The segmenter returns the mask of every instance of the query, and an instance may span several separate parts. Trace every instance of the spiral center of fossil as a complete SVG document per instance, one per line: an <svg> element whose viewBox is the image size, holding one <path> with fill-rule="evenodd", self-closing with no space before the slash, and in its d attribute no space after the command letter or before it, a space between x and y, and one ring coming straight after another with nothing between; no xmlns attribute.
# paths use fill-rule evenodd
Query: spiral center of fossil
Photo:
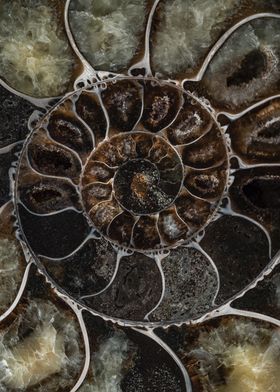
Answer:
<svg viewBox="0 0 280 392"><path fill-rule="evenodd" d="M169 205L173 201L174 197L173 192L164 192L164 188L162 184L159 170L155 164L145 159L134 159L136 160L131 160L122 165L118 170L115 177L114 183L115 197L123 207L125 209L132 212L137 215L144 215L158 212Z"/></svg>
<svg viewBox="0 0 280 392"><path fill-rule="evenodd" d="M99 220L110 219L110 214L116 216L122 211L138 216L144 216L158 213L171 205L179 193L183 178L183 169L181 160L175 149L161 137L143 132L118 135L103 143L94 151L84 173L84 188L83 192L86 208L91 216L94 210L94 223L99 227Z"/></svg>
<svg viewBox="0 0 280 392"><path fill-rule="evenodd" d="M150 183L151 185L152 183L152 176L141 173L135 173L131 182L131 187L130 187L133 194L134 195L138 198L143 200L147 195Z"/></svg>
<svg viewBox="0 0 280 392"><path fill-rule="evenodd" d="M119 170L117 180L120 176L128 174L130 183L130 190L134 198L135 196L137 199L144 200L147 196L149 192L149 188L153 186L155 182L158 183L159 177L159 173L157 169L154 165L147 161L143 160L137 161L130 161Z"/></svg>

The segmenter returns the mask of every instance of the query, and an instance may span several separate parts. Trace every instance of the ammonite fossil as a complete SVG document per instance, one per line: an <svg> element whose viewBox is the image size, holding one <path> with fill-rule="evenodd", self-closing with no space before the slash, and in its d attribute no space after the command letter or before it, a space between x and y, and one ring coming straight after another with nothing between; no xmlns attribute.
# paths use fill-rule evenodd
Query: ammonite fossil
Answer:
<svg viewBox="0 0 280 392"><path fill-rule="evenodd" d="M66 0L4 0L0 7L1 88L0 163L0 283L0 391L158 392L263 391L279 392L278 360L280 352L279 290L280 198L280 51L279 40L280 22L278 1L158 0L154 1L134 0Z"/></svg>

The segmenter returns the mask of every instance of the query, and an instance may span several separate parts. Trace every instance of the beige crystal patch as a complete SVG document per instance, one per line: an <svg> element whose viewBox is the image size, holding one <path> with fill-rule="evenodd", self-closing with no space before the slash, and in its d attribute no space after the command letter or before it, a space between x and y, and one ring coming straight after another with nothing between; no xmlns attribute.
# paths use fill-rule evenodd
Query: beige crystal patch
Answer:
<svg viewBox="0 0 280 392"><path fill-rule="evenodd" d="M55 10L50 6L50 2L43 0L37 0L35 6L32 0L25 1L19 0L12 1L8 0L3 0L0 6L0 74L10 86L24 93L37 97L43 97L56 96L62 94L67 87L71 78L74 61L70 48L62 31L58 24L58 19L55 14Z"/></svg>
<svg viewBox="0 0 280 392"><path fill-rule="evenodd" d="M225 363L226 366L232 369L227 379L227 384L216 388L215 392L260 392L265 391L278 392L280 384L279 363L272 347L268 347L268 348L250 345L249 344L244 346L238 346L232 347L226 356Z"/></svg>
<svg viewBox="0 0 280 392"><path fill-rule="evenodd" d="M22 274L20 266L20 260L21 256L19 252L18 245L15 240L4 236L0 238L0 285L1 289L0 294L0 313L3 313L6 309L13 301L15 297L18 290L18 287L22 277Z"/></svg>
<svg viewBox="0 0 280 392"><path fill-rule="evenodd" d="M5 363L7 377L5 378L4 383L8 386L14 389L25 389L38 383L50 376L60 371L65 361L66 356L64 349L64 338L62 334L57 333L56 329L51 325L46 324L41 327L39 327L29 336L13 348L5 353L5 359L1 360L4 365Z"/></svg>

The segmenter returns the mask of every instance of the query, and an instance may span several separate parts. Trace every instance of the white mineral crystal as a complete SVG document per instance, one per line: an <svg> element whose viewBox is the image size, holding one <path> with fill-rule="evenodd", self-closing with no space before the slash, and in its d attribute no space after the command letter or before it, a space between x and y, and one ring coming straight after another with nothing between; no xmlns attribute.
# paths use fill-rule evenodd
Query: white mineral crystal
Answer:
<svg viewBox="0 0 280 392"><path fill-rule="evenodd" d="M207 361L200 361L201 365L201 374L204 375L208 373L208 369L212 367L212 374L214 367L217 373L220 370L210 362L214 359L218 362L218 366L226 368L225 377L225 383L217 385L213 382L211 385L212 390L216 392L261 392L265 391L274 392L278 392L280 388L279 357L280 357L280 333L279 329L271 329L253 321L237 320L232 321L228 324L222 325L210 332L201 332L198 343L199 347L195 354L208 359Z"/></svg>
<svg viewBox="0 0 280 392"><path fill-rule="evenodd" d="M92 360L93 382L85 384L80 390L80 392L121 392L122 390L120 384L123 377L123 372L124 364L131 355L132 343L128 340L123 332L116 332L113 336L103 342L100 347L97 353L93 354Z"/></svg>
<svg viewBox="0 0 280 392"><path fill-rule="evenodd" d="M60 371L65 361L64 340L64 336L58 333L52 325L45 325L38 328L28 337L19 343L12 349L8 349L5 353L5 359L2 359L0 363L0 373L4 374L2 382L9 387L15 389L25 389L40 382L49 376Z"/></svg>
<svg viewBox="0 0 280 392"><path fill-rule="evenodd" d="M30 387L36 386L36 391L41 392L51 391L55 392L64 388L70 388L74 385L82 367L82 357L78 337L79 332L77 322L65 315L63 311L50 302L44 300L34 299L29 302L25 311L17 317L10 327L0 331L0 392L6 392L16 390L25 390ZM48 378L47 384L42 383ZM26 331L24 335L22 337L22 331Z"/></svg>
<svg viewBox="0 0 280 392"><path fill-rule="evenodd" d="M38 97L51 96L56 96L64 92L65 87L69 82L72 72L73 60L69 46L61 33L62 27L58 25L58 21L50 4L47 0L1 0L0 5L0 74L12 87L30 95Z"/></svg>
<svg viewBox="0 0 280 392"><path fill-rule="evenodd" d="M0 295L0 313L3 313L7 308L12 303L16 296L20 282L22 277L22 273L20 269L20 256L21 258L16 240L9 238L4 237L0 237L0 288L1 286Z"/></svg>
<svg viewBox="0 0 280 392"><path fill-rule="evenodd" d="M209 47L215 43L215 39L218 38L221 24L234 13L235 9L240 5L241 0L173 0L167 0L163 7L163 11L161 15L157 33L153 42L153 60L155 71L170 75L187 71L191 71L199 65L202 57L206 54Z"/></svg>
<svg viewBox="0 0 280 392"><path fill-rule="evenodd" d="M72 0L70 4L70 10L69 19L71 28L78 47L94 68L109 71L116 71L121 68L126 67L136 52L139 42L139 34L144 30L145 12L145 0L77 0Z"/></svg>
<svg viewBox="0 0 280 392"><path fill-rule="evenodd" d="M225 365L231 367L232 371L227 379L227 384L216 388L216 392L261 392L263 391L278 392L280 387L279 363L278 362L277 357L270 352L270 348L258 347L251 345L242 346L232 347L231 352L225 360L226 361ZM279 348L279 335L277 339L278 341L278 350Z"/></svg>

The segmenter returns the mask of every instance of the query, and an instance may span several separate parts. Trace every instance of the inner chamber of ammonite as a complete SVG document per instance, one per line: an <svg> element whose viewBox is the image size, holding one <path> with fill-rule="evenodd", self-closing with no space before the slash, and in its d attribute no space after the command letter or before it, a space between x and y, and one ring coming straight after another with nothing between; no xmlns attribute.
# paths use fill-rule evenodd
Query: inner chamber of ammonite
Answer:
<svg viewBox="0 0 280 392"><path fill-rule="evenodd" d="M211 220L218 207L227 184L228 172L228 154L223 132L206 107L190 94L172 84L149 79L126 78L95 85L92 89L81 89L63 100L42 119L25 144L18 169L17 182L17 193L19 218L21 222L40 216L46 224L59 225L54 218L61 211L67 210L84 217L80 224L96 229L105 238L118 246L140 251L152 251L176 246L189 240ZM73 219L73 230L80 231L77 220ZM22 225L23 232L33 230ZM35 245L35 253L41 253ZM58 225L54 230L62 230Z"/></svg>
<svg viewBox="0 0 280 392"><path fill-rule="evenodd" d="M181 189L184 168L179 155L173 147L163 138L154 134L139 132L133 132L115 136L99 145L93 152L86 167L82 181L83 187L83 193L86 209L97 228L102 228L103 218L103 213L107 213L103 197L107 194L107 201L113 202L116 208L131 215L131 220L137 216L156 214L167 208L173 203ZM100 172L100 163L111 169L104 178L96 178L96 174ZM108 225L112 220L109 216ZM100 215L102 216L99 222Z"/></svg>

